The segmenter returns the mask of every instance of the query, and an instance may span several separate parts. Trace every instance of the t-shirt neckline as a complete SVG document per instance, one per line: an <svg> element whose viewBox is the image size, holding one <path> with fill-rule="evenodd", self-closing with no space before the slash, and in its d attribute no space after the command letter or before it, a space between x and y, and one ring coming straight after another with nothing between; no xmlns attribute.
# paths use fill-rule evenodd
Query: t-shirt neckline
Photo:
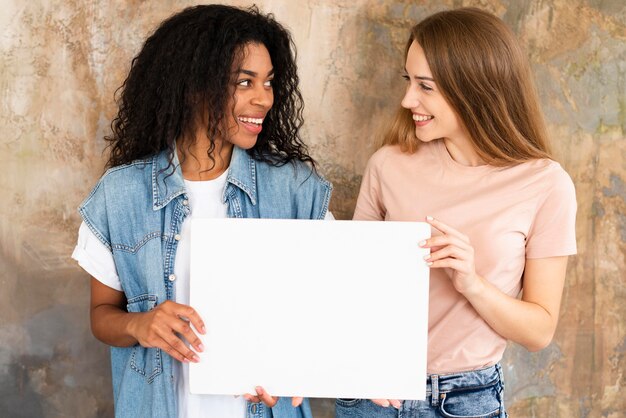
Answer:
<svg viewBox="0 0 626 418"><path fill-rule="evenodd" d="M183 178L186 185L191 186L201 186L218 185L226 182L226 179L228 175L228 169L227 169L216 178L208 180L190 180Z"/></svg>
<svg viewBox="0 0 626 418"><path fill-rule="evenodd" d="M456 171L461 172L465 175L477 175L487 173L497 169L497 167L488 164L477 166L467 166L459 163L452 158L448 151L446 147L443 139L439 139L435 141L435 150L442 162L451 169Z"/></svg>

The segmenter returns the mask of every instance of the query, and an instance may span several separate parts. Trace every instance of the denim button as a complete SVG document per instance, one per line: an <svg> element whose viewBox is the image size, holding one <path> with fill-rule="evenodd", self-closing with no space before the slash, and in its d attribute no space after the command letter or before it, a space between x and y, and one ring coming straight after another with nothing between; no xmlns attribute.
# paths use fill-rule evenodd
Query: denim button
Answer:
<svg viewBox="0 0 626 418"><path fill-rule="evenodd" d="M174 238L176 241L180 241L181 237L181 236L180 234L176 234L174 237Z"/></svg>
<svg viewBox="0 0 626 418"><path fill-rule="evenodd" d="M168 278L170 282L171 280L172 282L176 280L176 276L174 274L170 274Z"/></svg>
<svg viewBox="0 0 626 418"><path fill-rule="evenodd" d="M256 414L257 410L257 405L255 404L253 404L251 408L251 412L252 414Z"/></svg>
<svg viewBox="0 0 626 418"><path fill-rule="evenodd" d="M187 201L186 199L182 201L182 203L184 206L188 206L189 203L188 200Z"/></svg>

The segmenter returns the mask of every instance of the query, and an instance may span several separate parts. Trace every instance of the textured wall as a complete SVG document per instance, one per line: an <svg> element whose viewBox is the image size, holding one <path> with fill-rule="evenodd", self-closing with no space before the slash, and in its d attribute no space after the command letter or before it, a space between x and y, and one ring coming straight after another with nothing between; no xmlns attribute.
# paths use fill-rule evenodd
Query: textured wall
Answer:
<svg viewBox="0 0 626 418"><path fill-rule="evenodd" d="M464 5L481 6L501 16L523 40L530 56L558 158L576 182L579 203L578 232L579 255L571 258L558 331L551 347L534 355L512 344L504 360L508 406L512 417L622 417L625 413L624 381L626 341L625 337L626 147L626 6L622 0L414 1L352 0L258 0L262 10L271 11L292 30L298 47L302 86L307 106L306 137L324 172L336 187L331 207L338 218L351 217L364 165L373 150L374 136L398 104L401 93L402 50L409 26L427 14L445 8ZM0 175L0 411L10 417L91 417L112 415L109 368L106 348L91 336L88 327L88 277L69 259L79 221L75 208L100 176L103 164L103 136L115 111L112 99L144 37L156 23L192 1L3 0L0 12ZM318 418L332 415L332 402L315 401Z"/></svg>

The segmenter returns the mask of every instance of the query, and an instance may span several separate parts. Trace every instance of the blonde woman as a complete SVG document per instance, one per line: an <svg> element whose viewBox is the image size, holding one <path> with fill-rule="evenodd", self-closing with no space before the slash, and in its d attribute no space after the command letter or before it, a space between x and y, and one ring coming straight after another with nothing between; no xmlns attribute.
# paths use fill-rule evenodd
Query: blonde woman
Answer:
<svg viewBox="0 0 626 418"><path fill-rule="evenodd" d="M432 225L433 237L419 245L432 251L425 261L431 268L429 319L427 401L338 399L337 417L505 417L502 374L499 363L509 339L535 352L549 345L557 324L568 256L576 253L575 230L576 203L574 186L568 174L551 157L546 131L527 60L512 31L497 17L478 9L464 8L434 14L413 27L406 48L406 92L394 123L384 139L384 145L371 157L364 175L354 217L358 220L412 221L425 220Z"/></svg>

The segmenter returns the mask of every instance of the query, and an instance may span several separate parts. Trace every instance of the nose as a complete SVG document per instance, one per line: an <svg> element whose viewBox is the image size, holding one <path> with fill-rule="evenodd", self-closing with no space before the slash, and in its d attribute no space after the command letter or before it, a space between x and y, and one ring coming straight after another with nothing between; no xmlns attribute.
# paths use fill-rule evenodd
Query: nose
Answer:
<svg viewBox="0 0 626 418"><path fill-rule="evenodd" d="M420 103L419 96L419 92L413 86L409 85L406 90L405 94L401 102L402 107L410 110L419 107Z"/></svg>
<svg viewBox="0 0 626 418"><path fill-rule="evenodd" d="M265 108L263 109L268 109L272 107L273 103L273 89L264 85L260 85L255 87L251 101L252 104L258 106Z"/></svg>

